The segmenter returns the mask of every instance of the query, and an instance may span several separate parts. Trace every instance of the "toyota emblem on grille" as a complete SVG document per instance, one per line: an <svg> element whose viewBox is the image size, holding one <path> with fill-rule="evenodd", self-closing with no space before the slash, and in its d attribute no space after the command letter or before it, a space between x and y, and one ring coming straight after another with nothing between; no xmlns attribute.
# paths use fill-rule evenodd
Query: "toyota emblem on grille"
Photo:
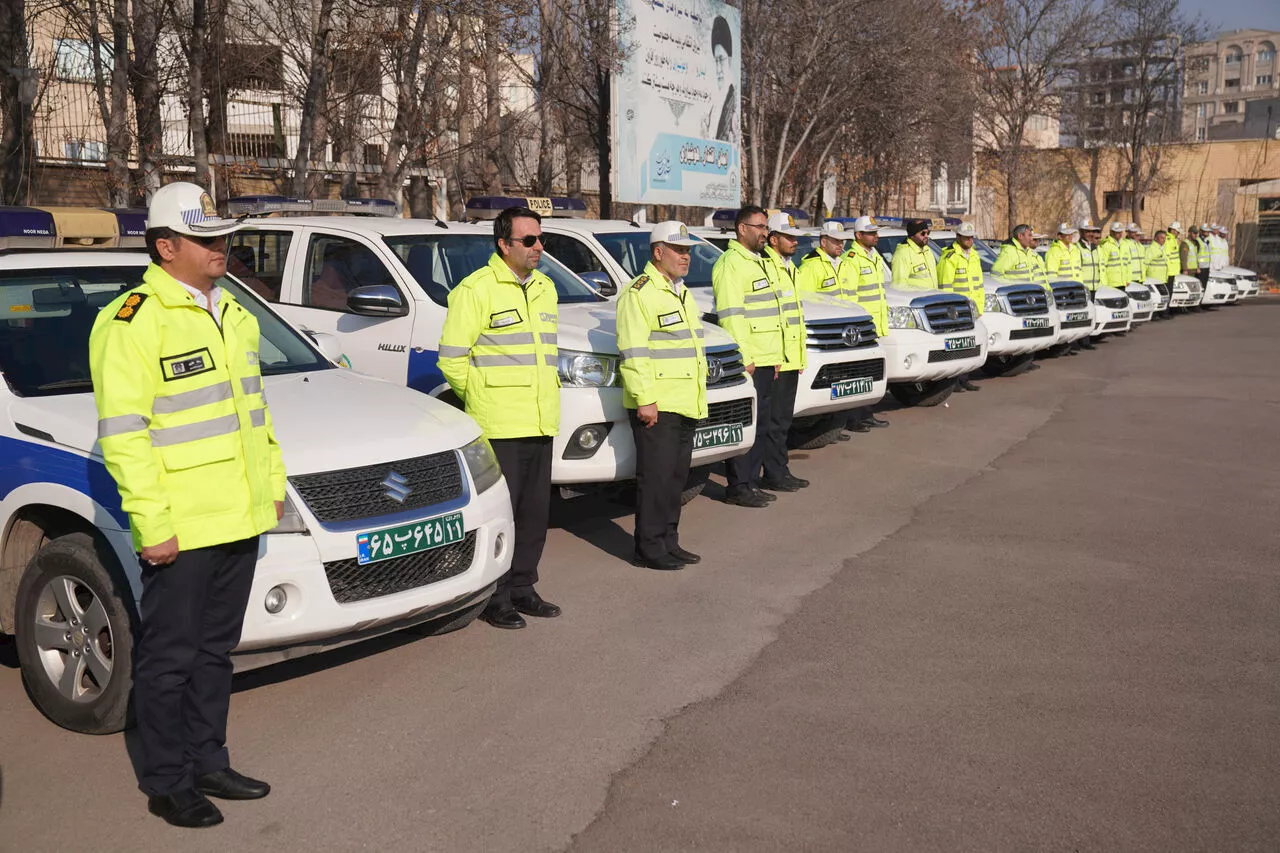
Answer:
<svg viewBox="0 0 1280 853"><path fill-rule="evenodd" d="M385 488L383 492L385 497L398 503L403 503L414 490L408 484L408 480L396 472L392 471L378 484Z"/></svg>
<svg viewBox="0 0 1280 853"><path fill-rule="evenodd" d="M856 326L850 325L843 328L842 339L844 345L848 347L852 347L856 346L860 339L860 333Z"/></svg>
<svg viewBox="0 0 1280 853"><path fill-rule="evenodd" d="M707 381L709 385L714 385L723 379L724 371L723 364L719 358L712 357L708 358Z"/></svg>
<svg viewBox="0 0 1280 853"><path fill-rule="evenodd" d="M947 315L948 319L954 321L959 319L959 312L957 307L953 306L949 306L947 309Z"/></svg>

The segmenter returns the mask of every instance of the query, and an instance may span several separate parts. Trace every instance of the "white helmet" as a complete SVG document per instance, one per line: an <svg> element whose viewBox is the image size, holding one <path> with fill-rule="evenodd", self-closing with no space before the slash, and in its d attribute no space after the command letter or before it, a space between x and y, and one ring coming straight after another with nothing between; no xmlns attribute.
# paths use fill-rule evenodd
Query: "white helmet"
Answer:
<svg viewBox="0 0 1280 853"><path fill-rule="evenodd" d="M212 237L226 235L236 230L241 224L240 220L219 218L213 199L201 186L186 182L175 182L164 186L155 193L149 206L146 224L147 229L166 228L183 235L198 237Z"/></svg>

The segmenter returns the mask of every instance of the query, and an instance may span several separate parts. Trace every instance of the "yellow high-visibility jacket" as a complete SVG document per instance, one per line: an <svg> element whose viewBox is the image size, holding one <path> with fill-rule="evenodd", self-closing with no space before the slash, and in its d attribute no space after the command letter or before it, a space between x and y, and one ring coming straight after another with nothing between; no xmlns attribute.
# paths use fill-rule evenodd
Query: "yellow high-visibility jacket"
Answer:
<svg viewBox="0 0 1280 853"><path fill-rule="evenodd" d="M464 405L465 411L478 422L487 438L496 439L557 435L560 416L560 392L557 337L558 319L557 295L553 281L535 269L523 286L501 256L495 252L486 266L466 277L450 292L439 347L439 368Z"/></svg>
<svg viewBox="0 0 1280 853"><path fill-rule="evenodd" d="M785 323L781 290L772 279L762 258L750 252L736 240L730 240L728 248L717 260L712 271L712 280L718 324L732 336L739 347L745 364L766 367L781 365L785 359L783 334Z"/></svg>
<svg viewBox="0 0 1280 853"><path fill-rule="evenodd" d="M223 544L260 535L278 524L275 502L285 499L286 472L264 396L259 366L260 332L257 320L224 289L217 307L222 328L169 273L152 263L138 287L119 297L99 313L89 338L90 366L98 415L98 437L106 466L116 482L130 523L135 550L158 545L176 536L181 551Z"/></svg>
<svg viewBox="0 0 1280 853"><path fill-rule="evenodd" d="M936 260L932 250L927 244L921 247L908 237L902 241L896 248L893 255L891 267L891 276L894 286L904 289L936 289L937 283Z"/></svg>
<svg viewBox="0 0 1280 853"><path fill-rule="evenodd" d="M1122 248L1128 252L1130 281L1137 282L1142 282L1144 277L1144 262L1146 251L1139 241L1129 238L1124 238L1121 242Z"/></svg>
<svg viewBox="0 0 1280 853"><path fill-rule="evenodd" d="M1180 240L1171 233L1167 233L1164 248L1166 256L1166 271L1169 276L1180 275L1183 269L1179 250Z"/></svg>
<svg viewBox="0 0 1280 853"><path fill-rule="evenodd" d="M1068 280L1077 281L1081 280L1083 259L1081 253L1080 246L1073 242L1069 244L1059 239L1055 239L1048 249L1044 257L1045 266L1050 280L1055 281Z"/></svg>
<svg viewBox="0 0 1280 853"><path fill-rule="evenodd" d="M633 409L656 403L659 411L672 412L696 419L707 418L706 385L707 366L700 312L686 286L681 286L678 294L673 284L650 262L617 299L617 337L621 358L620 371L626 408Z"/></svg>
<svg viewBox="0 0 1280 853"><path fill-rule="evenodd" d="M845 256L841 266L851 263L857 276L857 301L860 306L871 314L875 322L877 337L883 337L889 333L887 322L888 316L888 306L885 292L886 266L882 255L874 248L868 249L855 241Z"/></svg>
<svg viewBox="0 0 1280 853"><path fill-rule="evenodd" d="M966 254L956 242L943 250L937 269L939 282L938 289L957 293L969 298L975 307L975 314L980 317L985 308L985 296L984 279L980 257L976 249L972 248Z"/></svg>
<svg viewBox="0 0 1280 853"><path fill-rule="evenodd" d="M797 287L801 294L810 293L828 296L852 302L857 302L857 271L855 265L844 262L843 255L838 267L830 256L820 249L815 249L802 257L796 278Z"/></svg>
<svg viewBox="0 0 1280 853"><path fill-rule="evenodd" d="M788 265L783 257L770 246L766 246L763 254L765 265L775 283L780 289L781 302L784 318L784 359L780 367L782 372L803 370L807 365L807 336L800 293L797 282L798 271L794 264Z"/></svg>
<svg viewBox="0 0 1280 853"><path fill-rule="evenodd" d="M1164 245L1153 240L1146 249L1144 271L1144 278L1157 279L1162 282L1166 281L1168 276L1167 267L1167 256Z"/></svg>
<svg viewBox="0 0 1280 853"><path fill-rule="evenodd" d="M1129 272L1127 260L1122 254L1121 246L1117 240L1108 235L1101 240L1098 246L1098 253L1102 263L1102 270L1101 285L1124 290L1129 280Z"/></svg>
<svg viewBox="0 0 1280 853"><path fill-rule="evenodd" d="M1104 268L1104 260L1099 247L1090 247L1086 244L1080 244L1081 274L1082 282L1088 290L1095 291L1101 286Z"/></svg>

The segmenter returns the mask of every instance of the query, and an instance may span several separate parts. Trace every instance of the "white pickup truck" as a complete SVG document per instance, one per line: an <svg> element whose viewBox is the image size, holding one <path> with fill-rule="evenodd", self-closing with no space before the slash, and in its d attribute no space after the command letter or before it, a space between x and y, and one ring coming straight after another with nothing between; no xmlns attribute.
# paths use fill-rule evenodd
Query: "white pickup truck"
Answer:
<svg viewBox="0 0 1280 853"><path fill-rule="evenodd" d="M298 200L245 198L231 201L232 213L283 213L250 221L229 240L229 270L259 291L296 325L337 336L353 368L456 403L438 367L438 347L450 290L467 275L485 265L494 249L492 225L350 215L296 216L291 213L307 203ZM552 482L568 497L633 478L636 454L619 382L615 305L549 254L544 254L539 269L553 280L559 296L558 346L561 390L561 427L554 443ZM747 451L755 437L755 398L735 343L719 329L710 328L704 337L708 358L708 418L698 424L687 500L700 490L710 464ZM503 207L526 202L523 198L496 201Z"/></svg>
<svg viewBox="0 0 1280 853"><path fill-rule="evenodd" d="M808 365L801 375L795 404L792 443L807 447L811 440L821 445L824 436L842 427L834 413L879 402L886 390L885 355L875 335L874 323L869 314L856 305L816 296L804 296L803 303L806 324ZM623 221L556 219L543 220L544 241L549 251L573 270L604 285L620 288L641 272L649 257L649 227ZM690 270L685 280L708 321L714 322L714 296L711 286L711 271L722 250L704 241L693 247Z"/></svg>
<svg viewBox="0 0 1280 853"><path fill-rule="evenodd" d="M435 633L462 627L478 614L512 559L513 527L509 494L495 457L473 419L440 401L335 366L325 353L236 281L226 277L219 284L257 318L261 331L260 363L265 392L289 477L284 515L277 527L263 536L242 636L233 656L237 668L264 665L417 625ZM48 718L66 728L89 733L117 732L125 725L140 582L139 564L117 489L102 460L88 362L88 335L99 310L141 281L149 257L135 251L64 251L5 253L0 245L0 309L8 319L0 330L0 536L0 632L13 635L29 696Z"/></svg>

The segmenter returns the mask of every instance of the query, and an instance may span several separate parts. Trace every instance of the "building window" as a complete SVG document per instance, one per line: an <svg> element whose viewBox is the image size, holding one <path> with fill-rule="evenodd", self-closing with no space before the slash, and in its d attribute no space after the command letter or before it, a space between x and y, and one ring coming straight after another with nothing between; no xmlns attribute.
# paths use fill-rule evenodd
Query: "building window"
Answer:
<svg viewBox="0 0 1280 853"><path fill-rule="evenodd" d="M64 142L64 154L67 159L82 162L106 162L106 146L103 142L87 140L76 140Z"/></svg>
<svg viewBox="0 0 1280 853"><path fill-rule="evenodd" d="M1207 95L1209 92L1209 81L1199 81L1196 85L1196 93L1200 95Z"/></svg>
<svg viewBox="0 0 1280 853"><path fill-rule="evenodd" d="M1190 60L1188 64L1189 71L1193 73L1204 73L1208 71L1210 67L1210 59L1207 57L1201 57Z"/></svg>
<svg viewBox="0 0 1280 853"><path fill-rule="evenodd" d="M94 64L92 58L92 48L89 42L77 39L55 39L55 72L58 78L70 81L92 81L94 77ZM103 73L108 76L113 65L109 47L104 44L101 49Z"/></svg>
<svg viewBox="0 0 1280 853"><path fill-rule="evenodd" d="M1273 61L1275 56L1275 46L1268 42L1265 42L1259 46L1257 53L1257 62L1262 63L1268 63Z"/></svg>
<svg viewBox="0 0 1280 853"><path fill-rule="evenodd" d="M225 82L228 89L277 91L283 89L284 69L282 48L277 45L228 42L226 46L227 57Z"/></svg>
<svg viewBox="0 0 1280 853"><path fill-rule="evenodd" d="M1271 86L1273 81L1273 75L1269 74L1264 75L1258 75L1255 79L1255 85L1260 86Z"/></svg>
<svg viewBox="0 0 1280 853"><path fill-rule="evenodd" d="M1238 89L1240 85L1240 78L1232 78L1224 80L1224 85L1227 90Z"/></svg>
<svg viewBox="0 0 1280 853"><path fill-rule="evenodd" d="M1229 50L1224 59L1225 65L1237 65L1241 63L1242 59L1242 51L1237 47Z"/></svg>
<svg viewBox="0 0 1280 853"><path fill-rule="evenodd" d="M1223 105L1223 110L1224 114L1237 114L1240 110L1240 103L1237 101L1226 101Z"/></svg>
<svg viewBox="0 0 1280 853"><path fill-rule="evenodd" d="M1105 105L1106 101L1106 94L1103 92L1096 92L1091 94L1090 104L1095 105Z"/></svg>
<svg viewBox="0 0 1280 853"><path fill-rule="evenodd" d="M949 181L949 205L956 206L966 205L968 200L968 179L954 179Z"/></svg>
<svg viewBox="0 0 1280 853"><path fill-rule="evenodd" d="M1196 131L1196 141L1201 142L1206 141L1207 131L1205 127L1198 127Z"/></svg>

